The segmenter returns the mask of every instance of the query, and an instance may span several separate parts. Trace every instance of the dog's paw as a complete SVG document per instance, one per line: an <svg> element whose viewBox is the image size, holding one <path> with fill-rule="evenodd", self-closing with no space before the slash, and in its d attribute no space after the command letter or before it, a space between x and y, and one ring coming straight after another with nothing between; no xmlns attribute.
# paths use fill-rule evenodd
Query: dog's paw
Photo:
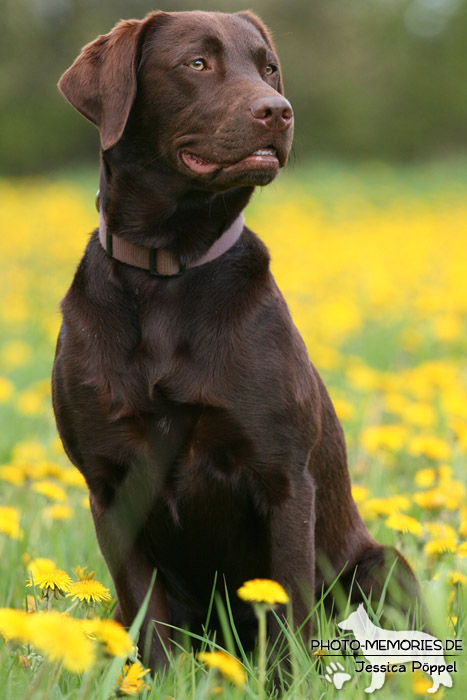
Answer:
<svg viewBox="0 0 467 700"><path fill-rule="evenodd" d="M338 661L337 663L331 662L326 668L325 678L329 683L333 683L336 689L340 690L346 682L351 679L351 675L345 672L344 668Z"/></svg>

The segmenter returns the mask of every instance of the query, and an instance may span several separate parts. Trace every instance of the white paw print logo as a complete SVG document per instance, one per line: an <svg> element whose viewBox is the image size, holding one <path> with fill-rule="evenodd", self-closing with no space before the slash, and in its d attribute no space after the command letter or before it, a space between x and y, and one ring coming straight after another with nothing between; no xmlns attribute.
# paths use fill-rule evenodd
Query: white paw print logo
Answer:
<svg viewBox="0 0 467 700"><path fill-rule="evenodd" d="M351 675L345 672L344 668L338 661L337 663L331 662L326 668L326 673L324 677L328 682L333 684L336 689L340 690L346 682L351 679Z"/></svg>

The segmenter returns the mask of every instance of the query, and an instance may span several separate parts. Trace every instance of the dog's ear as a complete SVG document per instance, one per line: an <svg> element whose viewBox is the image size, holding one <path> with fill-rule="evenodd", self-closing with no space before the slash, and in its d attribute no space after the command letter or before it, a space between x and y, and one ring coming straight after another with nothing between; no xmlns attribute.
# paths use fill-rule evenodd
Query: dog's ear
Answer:
<svg viewBox="0 0 467 700"><path fill-rule="evenodd" d="M262 21L257 15L250 11L247 10L236 13L236 14L245 19L255 26L268 46L277 56L277 52L274 46L270 31L266 27ZM284 89L280 64L278 62L279 76L278 92L284 95Z"/></svg>
<svg viewBox="0 0 467 700"><path fill-rule="evenodd" d="M147 32L164 12L152 12L144 20L128 20L119 22L109 33L100 36L92 42L86 45L72 65L61 77L58 84L59 89L69 102L82 114L99 128L102 147L105 150L111 147L121 138L136 94L139 57L142 45Z"/></svg>

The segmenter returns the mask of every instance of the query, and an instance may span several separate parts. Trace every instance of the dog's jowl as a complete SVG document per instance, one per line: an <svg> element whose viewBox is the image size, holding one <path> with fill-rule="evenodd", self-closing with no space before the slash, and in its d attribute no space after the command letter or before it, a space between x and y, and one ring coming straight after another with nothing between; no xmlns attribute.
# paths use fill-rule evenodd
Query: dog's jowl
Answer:
<svg viewBox="0 0 467 700"><path fill-rule="evenodd" d="M293 137L293 108L284 96L280 65L268 31L253 13L154 12L142 20L121 21L113 30L87 45L61 79L58 87L73 106L99 128L101 141L100 226L92 236L62 306L63 316L53 375L53 400L58 428L67 454L87 480L98 541L115 583L119 619L128 626L140 608L155 569L157 576L140 638L153 634L148 657L153 665L164 659L172 634L169 625L187 626L198 633L205 620L215 578L221 595L227 589L239 635L247 649L254 643L255 622L250 608L235 595L239 585L251 578L272 578L283 584L292 600L294 621L309 636L312 624L309 615L314 594L339 574L344 594L378 596L394 557L398 562L391 578L407 590L415 587L411 573L401 556L376 544L362 522L351 496L343 434L330 400L270 272L268 251L259 238L243 224L242 212L256 187L269 184L286 163ZM270 620L270 637L279 632Z"/></svg>

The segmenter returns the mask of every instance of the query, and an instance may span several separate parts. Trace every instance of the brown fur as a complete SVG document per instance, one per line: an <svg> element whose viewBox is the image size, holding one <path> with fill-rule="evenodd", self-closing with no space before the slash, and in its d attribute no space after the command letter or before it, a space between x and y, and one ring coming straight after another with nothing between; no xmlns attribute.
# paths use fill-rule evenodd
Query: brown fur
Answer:
<svg viewBox="0 0 467 700"><path fill-rule="evenodd" d="M255 623L251 608L237 599L236 590L247 578L270 577L282 583L292 598L295 624L310 633L309 611L314 592L343 569L347 590L358 581L367 595L386 570L383 549L371 539L352 500L343 434L332 405L271 274L267 248L246 226L238 243L216 261L163 280L107 257L94 232L62 306L63 316L53 375L53 400L57 423L66 451L87 480L98 541L116 585L120 619L129 626L142 602L155 568L157 577L142 634L155 621L150 650L151 664L162 660L172 632L164 624L200 626L204 621L216 571L220 593L226 584L239 633L245 645L252 647ZM101 199L109 230L136 244L170 248L186 263L201 256L246 205L256 185L265 185L277 174L268 170L226 169L259 148L276 147L280 166L285 165L292 141L292 123L264 122L250 108L256 100L285 109L280 69L269 76L264 71L268 62L280 66L267 30L252 13L155 13L140 21L124 22L87 46L58 83L67 99L100 129L102 146ZM208 176L192 174L179 158L184 147L224 165ZM211 68L198 74L185 63L200 56L207 57ZM271 621L270 634L278 633Z"/></svg>

